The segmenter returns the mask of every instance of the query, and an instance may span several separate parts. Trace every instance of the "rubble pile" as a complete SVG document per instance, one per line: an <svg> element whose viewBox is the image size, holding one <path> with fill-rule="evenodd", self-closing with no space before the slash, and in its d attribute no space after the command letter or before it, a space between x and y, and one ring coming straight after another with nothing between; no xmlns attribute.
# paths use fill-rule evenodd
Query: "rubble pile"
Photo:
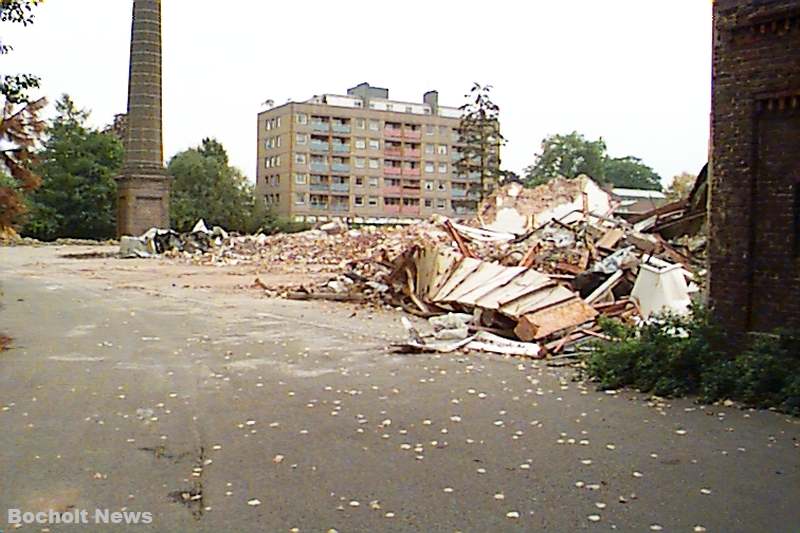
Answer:
<svg viewBox="0 0 800 533"><path fill-rule="evenodd" d="M645 320L661 312L688 313L693 293L698 295L702 263L692 255L703 251L704 237L684 235L671 242L658 233L649 232L614 216L610 196L587 178L575 180L564 180L531 190L513 184L501 190L486 201L480 212L492 222L460 224L440 216L416 227L416 234L398 243L377 260L375 256L351 259L336 277L323 284L287 293L290 298L348 301L380 301L434 321L432 334L427 338L409 329L410 341L399 346L403 349L448 351L465 348L538 357L574 350L582 343L602 336L596 323L599 316L617 317L628 321ZM436 321L441 317L471 317L460 326L443 328ZM346 256L348 248L338 248ZM558 183L567 184L561 192Z"/></svg>
<svg viewBox="0 0 800 533"><path fill-rule="evenodd" d="M556 181L530 190L514 183L501 188L482 204L479 218L462 224L440 216L413 225L349 228L341 222L331 222L298 234L241 236L225 234L219 227L209 231L201 221L192 233L181 235L168 231L152 230L142 237L121 242L136 254L143 246L146 253L161 253L206 265L253 265L263 270L278 267L298 272L331 274L323 283L272 286L257 278L254 284L272 295L291 299L360 302L391 306L431 320L432 332L425 337L408 324L409 340L398 347L405 350L446 351L469 349L539 358L575 352L582 343L603 336L596 322L601 315L629 321L646 320L661 312L687 313L702 280L705 237L690 231L673 231L669 240L657 230L662 216L668 216L670 229L687 216L696 221L696 213L683 207L680 213L662 207L633 221L615 217L612 197L589 178Z"/></svg>

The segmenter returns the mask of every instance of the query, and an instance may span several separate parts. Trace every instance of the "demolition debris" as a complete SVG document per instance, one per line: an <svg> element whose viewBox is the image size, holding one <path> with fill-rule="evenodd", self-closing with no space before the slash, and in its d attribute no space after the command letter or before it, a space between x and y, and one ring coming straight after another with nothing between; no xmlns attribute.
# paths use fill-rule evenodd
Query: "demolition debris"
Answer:
<svg viewBox="0 0 800 533"><path fill-rule="evenodd" d="M249 265L330 275L323 283L271 287L258 278L253 284L273 296L303 300L326 300L391 306L430 320L432 333L424 336L406 321L409 340L396 346L399 350L447 352L463 349L539 358L573 352L585 341L603 337L596 322L601 315L628 321L647 320L662 312L686 314L702 283L705 240L694 199L663 207L629 221L616 216L613 198L588 177L556 180L531 190L514 183L503 187L483 202L477 219L459 223L440 216L408 226L350 228L338 221L298 234L231 236L219 228L208 230L202 221L188 234L154 229L137 238L123 238L120 251L125 258L164 255L206 265ZM669 228L669 239L658 229Z"/></svg>

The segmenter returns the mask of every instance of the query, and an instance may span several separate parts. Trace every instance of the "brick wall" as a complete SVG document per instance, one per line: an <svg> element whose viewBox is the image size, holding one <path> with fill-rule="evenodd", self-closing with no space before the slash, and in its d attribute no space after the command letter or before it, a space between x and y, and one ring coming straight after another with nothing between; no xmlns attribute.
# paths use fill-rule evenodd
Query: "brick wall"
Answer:
<svg viewBox="0 0 800 533"><path fill-rule="evenodd" d="M717 316L731 333L771 330L776 327L800 328L800 174L800 0L716 0L714 7L715 26L713 72L711 198L710 203L710 300Z"/></svg>

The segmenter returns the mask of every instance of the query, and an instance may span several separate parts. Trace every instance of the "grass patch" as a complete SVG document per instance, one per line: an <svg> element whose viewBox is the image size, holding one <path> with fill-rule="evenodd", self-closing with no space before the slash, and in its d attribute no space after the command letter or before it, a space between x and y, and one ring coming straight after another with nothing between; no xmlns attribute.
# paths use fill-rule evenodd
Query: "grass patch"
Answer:
<svg viewBox="0 0 800 533"><path fill-rule="evenodd" d="M779 331L769 334L752 334L747 346L738 352L732 352L726 345L726 338L705 308L695 307L689 317L664 316L641 327L637 327L606 319L601 322L605 334L611 337L612 341L595 343L592 352L585 358L589 375L598 382L601 388L632 387L645 392L667 397L697 395L703 403L729 399L760 408L774 408L800 416L800 333Z"/></svg>

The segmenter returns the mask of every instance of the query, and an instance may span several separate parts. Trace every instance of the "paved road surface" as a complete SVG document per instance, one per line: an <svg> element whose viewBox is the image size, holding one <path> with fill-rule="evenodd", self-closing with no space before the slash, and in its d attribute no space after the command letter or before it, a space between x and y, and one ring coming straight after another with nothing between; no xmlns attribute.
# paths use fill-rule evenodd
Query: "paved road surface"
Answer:
<svg viewBox="0 0 800 533"><path fill-rule="evenodd" d="M450 356L394 355L384 349L389 339L399 338L398 315L333 304L323 305L263 299L253 291L231 289L232 284L252 281L241 272L171 267L162 262L64 259L65 248L0 248L0 278L5 306L0 312L0 329L15 336L15 348L0 355L0 528L8 531L6 509L102 509L153 512L152 525L49 526L51 531L340 531L643 531L800 532L800 423L780 414L714 406L702 408L687 401L650 401L635 393L603 394L574 379L572 370L548 368L541 363L476 354ZM228 284L223 288L187 282L205 274ZM43 526L25 526L19 531L40 531Z"/></svg>

